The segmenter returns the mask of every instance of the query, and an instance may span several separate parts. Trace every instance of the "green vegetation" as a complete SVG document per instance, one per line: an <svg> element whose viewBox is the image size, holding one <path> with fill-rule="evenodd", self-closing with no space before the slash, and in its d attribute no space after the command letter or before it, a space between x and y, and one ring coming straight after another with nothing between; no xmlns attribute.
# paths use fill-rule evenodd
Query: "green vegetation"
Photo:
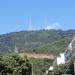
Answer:
<svg viewBox="0 0 75 75"><path fill-rule="evenodd" d="M68 39L63 39L60 41L54 42L50 44L46 44L34 50L33 51L33 52L38 53L44 53L55 54L56 55L62 52L64 52L64 51L68 45L71 41L71 39L70 39L66 38Z"/></svg>
<svg viewBox="0 0 75 75"><path fill-rule="evenodd" d="M53 71L49 72L49 74L47 75L56 75L69 74L74 75L74 64L73 60L69 61L68 63L57 66L55 66Z"/></svg>
<svg viewBox="0 0 75 75"><path fill-rule="evenodd" d="M18 32L2 35L0 37L0 53L12 53L14 51L15 43L18 48L19 52L25 52L40 53L54 54L56 55L60 53L61 52L63 52L71 41L73 37L74 34L75 36L75 30L61 31L63 30L42 30L38 31L26 31ZM22 58L17 55L5 54L6 55L1 55L0 58L0 74L3 75L31 75L33 70L33 74L36 75L44 75L46 71L52 63L53 60L45 59L34 59L32 58L28 60L25 56L25 58ZM49 75L53 75L52 74L56 75L60 75L62 73L68 73L70 69L70 63L67 67L67 64L63 65L62 65L55 67L55 68L54 72L50 72ZM63 68L68 68L67 71ZM32 62L32 66L31 64Z"/></svg>
<svg viewBox="0 0 75 75"><path fill-rule="evenodd" d="M59 52L59 48L61 51L65 49L65 46L69 43L66 41L66 43L63 41L68 40L71 41L71 40L75 34L75 30L69 30L65 31L59 30L40 30L38 31L24 31L11 33L3 35L0 36L0 51L1 53L8 52L13 52L14 51L15 43L18 48L19 52L23 52L23 51L27 52L31 52L35 53L33 52L38 53L48 53L46 52L50 53L56 50L58 50L58 54ZM60 44L58 49L58 42Z"/></svg>
<svg viewBox="0 0 75 75"><path fill-rule="evenodd" d="M53 61L54 60L44 59L32 59L34 58L30 59L30 60L32 63L33 71L33 75L44 75L46 71L52 63Z"/></svg>
<svg viewBox="0 0 75 75"><path fill-rule="evenodd" d="M4 55L0 55L0 75L31 75L33 71L33 75L44 75L46 70L48 69L51 64L52 64L53 60L45 59L37 59L24 57L24 58L14 54L6 54Z"/></svg>
<svg viewBox="0 0 75 75"><path fill-rule="evenodd" d="M27 58L22 58L15 54L7 54L9 55L5 54L7 55L1 55L0 58L0 75L32 75L32 66Z"/></svg>
<svg viewBox="0 0 75 75"><path fill-rule="evenodd" d="M13 52L15 45L16 42L16 45L21 53L23 51L25 52L40 53L54 54L56 55L61 52L63 52L68 45L71 40L74 33L72 35L72 32L67 33L67 31L64 31L66 32L60 30L56 31L57 30L51 30L47 31L43 30L44 31L38 31L22 32L12 33L4 35L1 35L0 40L0 52L4 53L12 51L10 52ZM52 60L44 59L30 59L31 63L32 61L33 67L33 74L36 75L41 75L45 74L45 72L49 67L52 63Z"/></svg>

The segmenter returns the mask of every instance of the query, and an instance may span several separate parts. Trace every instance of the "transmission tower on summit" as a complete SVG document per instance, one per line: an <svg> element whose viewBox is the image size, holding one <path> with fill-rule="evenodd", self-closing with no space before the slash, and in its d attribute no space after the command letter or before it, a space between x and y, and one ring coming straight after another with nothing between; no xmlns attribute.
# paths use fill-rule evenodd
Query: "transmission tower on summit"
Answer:
<svg viewBox="0 0 75 75"><path fill-rule="evenodd" d="M44 21L45 25L44 23L44 29L47 30L48 23L47 18L46 16L45 18L45 23Z"/></svg>
<svg viewBox="0 0 75 75"><path fill-rule="evenodd" d="M32 27L31 18L30 16L28 26L28 31L32 31Z"/></svg>

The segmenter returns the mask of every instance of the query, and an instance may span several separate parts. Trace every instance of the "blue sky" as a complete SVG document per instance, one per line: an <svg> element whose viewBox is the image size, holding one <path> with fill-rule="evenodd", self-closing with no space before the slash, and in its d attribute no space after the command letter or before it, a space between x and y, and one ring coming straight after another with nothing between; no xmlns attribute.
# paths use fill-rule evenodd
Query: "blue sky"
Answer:
<svg viewBox="0 0 75 75"><path fill-rule="evenodd" d="M65 30L70 29L75 29L75 0L0 0L0 34L3 34L11 32L19 31L24 30L28 30L30 26L31 29L38 29L42 28L49 29L61 29Z"/></svg>

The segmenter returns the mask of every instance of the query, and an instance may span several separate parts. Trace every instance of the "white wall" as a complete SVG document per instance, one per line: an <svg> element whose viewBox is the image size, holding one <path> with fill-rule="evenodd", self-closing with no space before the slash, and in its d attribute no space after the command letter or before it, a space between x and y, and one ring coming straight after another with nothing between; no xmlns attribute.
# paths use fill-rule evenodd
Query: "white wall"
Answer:
<svg viewBox="0 0 75 75"><path fill-rule="evenodd" d="M55 59L54 64L55 66L55 64L60 65L61 64L65 64L65 58L64 53L61 53L60 56Z"/></svg>

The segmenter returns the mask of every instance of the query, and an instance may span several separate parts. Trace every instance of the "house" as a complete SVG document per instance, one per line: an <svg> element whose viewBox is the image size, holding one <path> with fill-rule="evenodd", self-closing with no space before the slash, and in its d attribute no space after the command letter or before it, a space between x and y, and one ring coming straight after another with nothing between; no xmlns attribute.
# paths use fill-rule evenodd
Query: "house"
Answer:
<svg viewBox="0 0 75 75"><path fill-rule="evenodd" d="M65 58L64 53L60 53L60 56L56 57L55 61L54 59L53 65L56 65L65 64Z"/></svg>
<svg viewBox="0 0 75 75"><path fill-rule="evenodd" d="M68 62L75 54L75 36L73 39L66 49L64 53L65 57L65 62Z"/></svg>
<svg viewBox="0 0 75 75"><path fill-rule="evenodd" d="M50 67L49 70L53 70L54 66L67 63L72 57L75 57L75 36L73 39L64 52L65 53L60 53L60 56L57 56L54 61L53 64L54 65Z"/></svg>
<svg viewBox="0 0 75 75"><path fill-rule="evenodd" d="M64 52L65 53L61 53L60 56L56 57L53 63L55 65L64 64L70 60L74 55L75 57L75 36L73 39Z"/></svg>

